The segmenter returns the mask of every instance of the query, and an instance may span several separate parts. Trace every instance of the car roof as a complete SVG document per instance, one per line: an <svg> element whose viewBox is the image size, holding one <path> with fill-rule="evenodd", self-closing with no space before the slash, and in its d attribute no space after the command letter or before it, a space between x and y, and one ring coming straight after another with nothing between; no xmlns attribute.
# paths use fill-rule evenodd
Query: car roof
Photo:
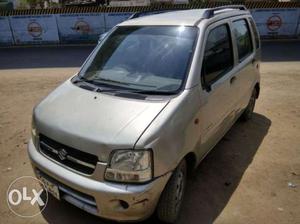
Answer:
<svg viewBox="0 0 300 224"><path fill-rule="evenodd" d="M208 12L213 9L209 8L207 9L200 9L182 10L165 12L161 12L157 14L147 15L140 17L127 20L119 24L118 26L138 26L161 25L176 25L191 26L195 26L204 19L214 19L218 18L220 19L232 16L236 16L245 14L249 14L249 11L230 8L223 8L218 10L214 12L213 16L207 16Z"/></svg>

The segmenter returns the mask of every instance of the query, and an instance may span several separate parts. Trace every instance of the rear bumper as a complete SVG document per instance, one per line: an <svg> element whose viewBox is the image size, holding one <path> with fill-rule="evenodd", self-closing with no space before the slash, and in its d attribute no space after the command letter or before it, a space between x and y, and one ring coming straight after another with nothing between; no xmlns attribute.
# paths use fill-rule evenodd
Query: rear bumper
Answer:
<svg viewBox="0 0 300 224"><path fill-rule="evenodd" d="M113 183L104 181L100 182L89 178L88 176L84 176L71 171L53 162L45 157L37 151L31 140L28 145L28 153L33 167L35 171L39 171L57 183L62 194L62 199L92 214L108 219L120 221L134 221L146 219L148 217L154 212L161 193L163 190L171 174L171 172L158 178L146 184L137 185L131 184L125 184ZM123 202L125 202L129 205L125 207Z"/></svg>

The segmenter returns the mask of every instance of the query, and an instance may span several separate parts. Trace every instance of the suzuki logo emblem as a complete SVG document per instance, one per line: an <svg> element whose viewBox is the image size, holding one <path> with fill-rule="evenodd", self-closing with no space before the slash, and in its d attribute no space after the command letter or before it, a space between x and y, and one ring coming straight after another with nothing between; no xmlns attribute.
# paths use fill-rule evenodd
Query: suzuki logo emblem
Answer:
<svg viewBox="0 0 300 224"><path fill-rule="evenodd" d="M68 153L67 152L65 149L60 149L62 150L58 151L58 155L60 159L61 160L65 160L67 156Z"/></svg>

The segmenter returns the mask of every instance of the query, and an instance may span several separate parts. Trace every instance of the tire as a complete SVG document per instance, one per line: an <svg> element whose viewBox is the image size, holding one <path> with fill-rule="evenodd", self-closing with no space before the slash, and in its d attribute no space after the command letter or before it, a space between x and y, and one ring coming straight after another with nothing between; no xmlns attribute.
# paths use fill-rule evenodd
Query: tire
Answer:
<svg viewBox="0 0 300 224"><path fill-rule="evenodd" d="M251 96L248 104L241 116L241 120L243 121L247 121L251 119L252 118L254 109L257 96L257 92L255 88L254 89Z"/></svg>
<svg viewBox="0 0 300 224"><path fill-rule="evenodd" d="M164 222L167 223L174 223L176 220L178 216L181 206L184 195L186 185L187 171L187 165L185 159L181 161L181 162L175 170L163 191L158 204L157 209L157 216L159 220Z"/></svg>

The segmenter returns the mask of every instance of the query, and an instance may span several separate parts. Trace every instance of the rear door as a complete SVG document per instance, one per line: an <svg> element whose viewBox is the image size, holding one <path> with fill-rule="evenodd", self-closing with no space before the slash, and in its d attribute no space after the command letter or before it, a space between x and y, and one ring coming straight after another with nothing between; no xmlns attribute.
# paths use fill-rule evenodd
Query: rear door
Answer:
<svg viewBox="0 0 300 224"><path fill-rule="evenodd" d="M233 19L231 23L231 30L232 34L236 59L236 63L235 74L233 78L232 89L234 93L234 104L235 110L237 115L246 107L248 103L255 84L256 75L255 74L255 70L257 61L255 57L255 43L253 39L249 22L247 18L241 18L237 19Z"/></svg>

